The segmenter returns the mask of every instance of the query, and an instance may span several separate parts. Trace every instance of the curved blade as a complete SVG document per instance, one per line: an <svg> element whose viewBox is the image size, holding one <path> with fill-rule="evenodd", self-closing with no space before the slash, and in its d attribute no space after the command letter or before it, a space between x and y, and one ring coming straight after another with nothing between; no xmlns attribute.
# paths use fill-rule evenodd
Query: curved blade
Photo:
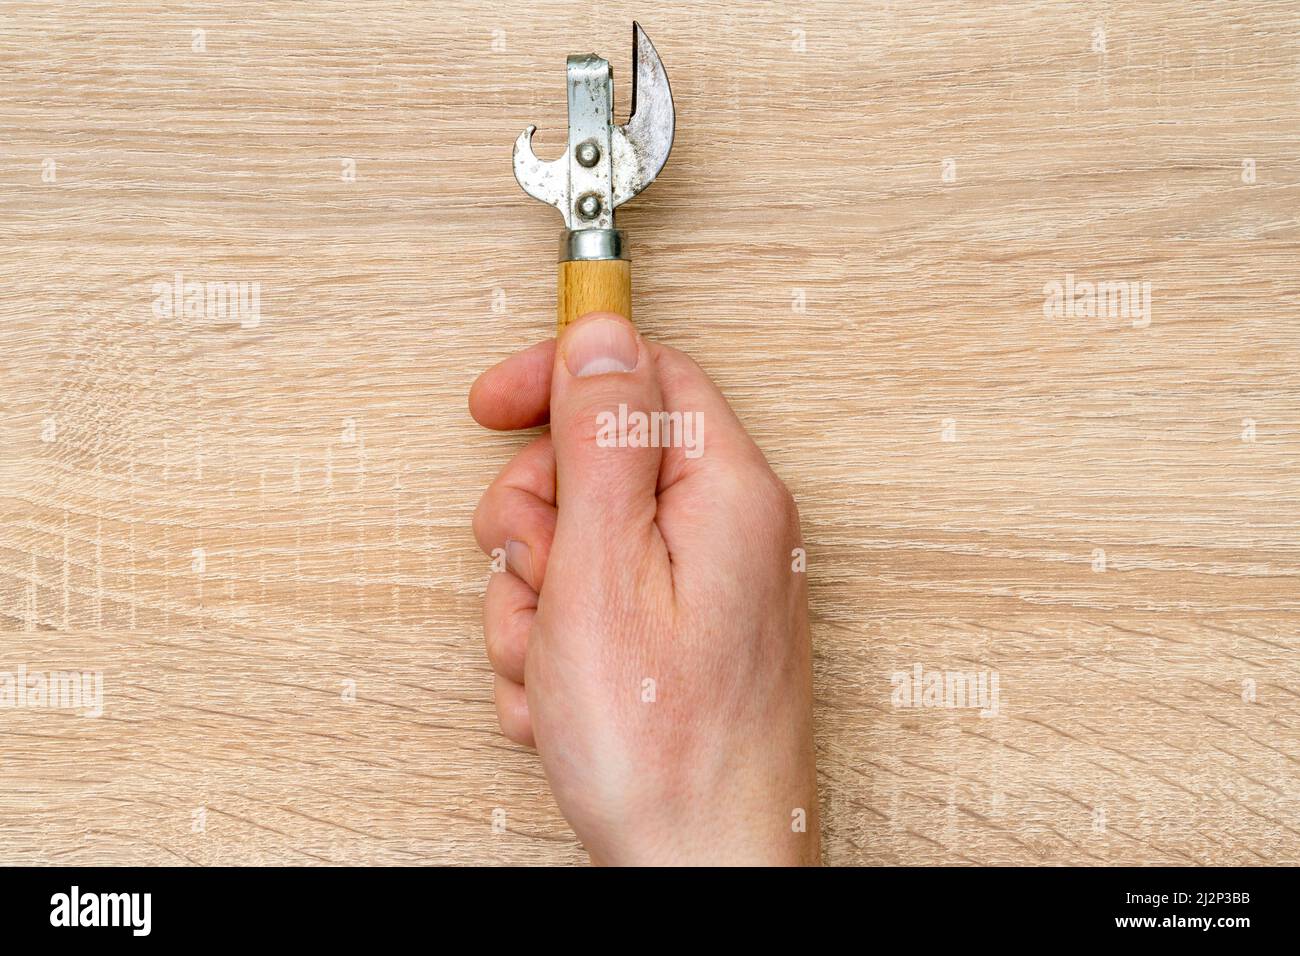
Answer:
<svg viewBox="0 0 1300 956"><path fill-rule="evenodd" d="M633 76L632 111L627 124L612 130L612 144L614 177L613 201L616 208L646 188L655 178L663 167L671 151L675 128L675 114L669 82L662 63L653 45L638 23L633 22Z"/></svg>
<svg viewBox="0 0 1300 956"><path fill-rule="evenodd" d="M567 162L564 157L550 162L544 162L535 156L531 141L537 127L529 125L516 140L513 152L514 173L520 185L528 195L558 208L562 213L566 211L568 187Z"/></svg>

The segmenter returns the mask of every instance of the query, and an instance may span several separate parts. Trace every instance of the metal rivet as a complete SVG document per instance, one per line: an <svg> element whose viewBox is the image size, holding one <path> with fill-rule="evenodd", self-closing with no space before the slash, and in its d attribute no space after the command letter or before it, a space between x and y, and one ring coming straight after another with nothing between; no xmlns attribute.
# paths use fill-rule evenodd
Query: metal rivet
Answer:
<svg viewBox="0 0 1300 956"><path fill-rule="evenodd" d="M585 219L594 219L600 214L602 207L601 201L599 197L593 194L585 194L578 201L576 207L578 214Z"/></svg>
<svg viewBox="0 0 1300 956"><path fill-rule="evenodd" d="M575 150L575 156L579 164L588 168L595 166L599 160L601 155L599 147L593 141L589 140L578 145Z"/></svg>

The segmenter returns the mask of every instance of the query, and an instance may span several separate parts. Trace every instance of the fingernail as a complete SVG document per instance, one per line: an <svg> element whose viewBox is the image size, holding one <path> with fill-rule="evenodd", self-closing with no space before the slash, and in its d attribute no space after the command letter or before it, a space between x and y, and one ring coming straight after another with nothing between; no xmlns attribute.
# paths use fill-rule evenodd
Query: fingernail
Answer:
<svg viewBox="0 0 1300 956"><path fill-rule="evenodd" d="M564 341L565 363L571 375L583 377L614 372L630 372L637 366L638 348L636 333L628 324L611 319L601 318L580 323L569 332Z"/></svg>
<svg viewBox="0 0 1300 956"><path fill-rule="evenodd" d="M514 540L507 540L505 545L507 565L517 576L530 585L533 583L531 551L528 545L522 542Z"/></svg>

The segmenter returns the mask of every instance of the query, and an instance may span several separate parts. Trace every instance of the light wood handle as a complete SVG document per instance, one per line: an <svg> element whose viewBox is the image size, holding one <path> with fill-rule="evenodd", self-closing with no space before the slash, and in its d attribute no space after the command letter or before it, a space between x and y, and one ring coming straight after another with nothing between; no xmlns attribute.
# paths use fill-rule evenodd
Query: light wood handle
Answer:
<svg viewBox="0 0 1300 956"><path fill-rule="evenodd" d="M610 311L632 319L631 300L630 261L622 259L563 261L559 263L557 297L557 333L582 315L594 311Z"/></svg>

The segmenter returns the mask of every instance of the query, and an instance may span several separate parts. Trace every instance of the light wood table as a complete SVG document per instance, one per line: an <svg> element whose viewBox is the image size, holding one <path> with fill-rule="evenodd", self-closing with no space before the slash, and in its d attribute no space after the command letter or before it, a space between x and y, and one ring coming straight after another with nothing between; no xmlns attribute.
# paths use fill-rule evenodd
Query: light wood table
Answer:
<svg viewBox="0 0 1300 956"><path fill-rule="evenodd" d="M594 49L611 58L626 113L632 16L640 16L669 69L678 110L677 146L661 180L619 217L633 239L637 321L647 334L691 352L722 386L800 502L809 553L825 859L832 863L1300 863L1300 294L1300 44L1296 3L824 3L369 3L0 3L0 515L0 672L102 671L104 714L35 707L0 709L0 863L577 863L586 857L552 802L535 756L498 735L479 610L489 570L468 529L477 495L525 438L484 433L465 412L466 389L480 369L551 332L558 216L518 191L509 162L512 139L531 121L547 157L564 139L564 55ZM999 712L893 706L891 674L996 672ZM1069 281L1151 283L1145 315L1045 315L1045 288ZM166 312L161 284L182 281L258 283L258 314Z"/></svg>

